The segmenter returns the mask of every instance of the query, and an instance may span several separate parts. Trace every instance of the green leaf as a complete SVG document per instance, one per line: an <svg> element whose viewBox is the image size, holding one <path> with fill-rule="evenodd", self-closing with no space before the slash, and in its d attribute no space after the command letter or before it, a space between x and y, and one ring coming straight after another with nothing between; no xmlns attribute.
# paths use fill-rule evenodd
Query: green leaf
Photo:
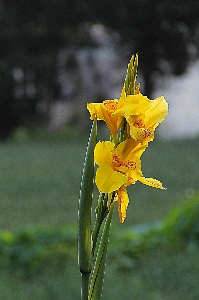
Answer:
<svg viewBox="0 0 199 300"><path fill-rule="evenodd" d="M87 274L91 272L92 262L92 256L91 233L91 216L92 202L93 188L94 166L94 149L96 144L97 126L97 120L95 119L92 126L90 137L88 143L87 149L83 171L81 186L79 203L78 224L78 257L80 272L83 274Z"/></svg>

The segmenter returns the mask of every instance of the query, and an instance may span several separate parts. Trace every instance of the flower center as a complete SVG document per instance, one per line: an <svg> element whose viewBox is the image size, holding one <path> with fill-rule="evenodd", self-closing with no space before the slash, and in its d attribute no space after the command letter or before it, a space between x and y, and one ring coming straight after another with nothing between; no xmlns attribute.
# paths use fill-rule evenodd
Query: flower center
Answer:
<svg viewBox="0 0 199 300"><path fill-rule="evenodd" d="M115 112L115 110L116 110L118 105L118 101L116 100L106 100L104 101L103 102L103 103L106 109L107 108L110 112L111 113Z"/></svg>
<svg viewBox="0 0 199 300"><path fill-rule="evenodd" d="M134 121L134 125L136 128L140 128L138 130L138 136L142 138L143 139L147 139L147 138L151 137L152 133L152 130L148 128L146 128L144 123L142 119L138 119L135 123Z"/></svg>
<svg viewBox="0 0 199 300"><path fill-rule="evenodd" d="M142 119L138 119L134 124L134 126L138 128L142 128L145 127L145 126Z"/></svg>
<svg viewBox="0 0 199 300"><path fill-rule="evenodd" d="M141 134L142 138L146 139L150 137L152 133L152 130L145 128L141 128L140 131L141 129Z"/></svg>
<svg viewBox="0 0 199 300"><path fill-rule="evenodd" d="M120 167L122 164L122 162L120 158L119 154L115 153L113 154L112 163L113 167Z"/></svg>
<svg viewBox="0 0 199 300"><path fill-rule="evenodd" d="M123 166L129 169L134 170L136 169L136 162L128 160L122 160L119 155L120 154L115 153L113 154L112 163L113 169ZM118 171L117 169L116 171Z"/></svg>

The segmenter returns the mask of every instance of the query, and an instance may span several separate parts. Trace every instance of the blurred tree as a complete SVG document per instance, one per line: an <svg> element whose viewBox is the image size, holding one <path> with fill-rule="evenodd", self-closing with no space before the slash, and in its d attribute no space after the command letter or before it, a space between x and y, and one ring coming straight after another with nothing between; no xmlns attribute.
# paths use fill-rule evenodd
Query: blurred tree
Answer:
<svg viewBox="0 0 199 300"><path fill-rule="evenodd" d="M176 1L172 0L122 0L103 0L99 1L87 0L36 0L32 1L24 0L0 0L0 111L0 139L5 139L15 127L27 120L40 117L42 111L46 117L49 104L60 96L61 89L58 80L57 57L61 49L72 46L81 47L92 46L92 40L86 36L86 31L82 30L82 24L89 23L100 23L120 34L120 45L115 45L120 56L129 55L133 52L138 52L141 60L140 69L144 79L145 93L150 96L154 88L154 78L161 74L183 74L196 48L194 37L198 24L199 4L198 0L187 1L183 0Z"/></svg>
<svg viewBox="0 0 199 300"><path fill-rule="evenodd" d="M88 0L92 12L93 20L100 22L109 27L119 32L122 39L122 44L127 45L131 52L138 52L141 60L140 69L144 78L145 87L145 93L150 96L154 89L154 78L162 74L169 74L180 75L184 73L188 64L195 54L197 46L194 38L199 24L199 0L193 0L189 1L185 0L133 0L135 1L127 0L106 0L96 1Z"/></svg>
<svg viewBox="0 0 199 300"><path fill-rule="evenodd" d="M47 103L58 97L60 89L57 80L56 59L60 47L68 44L62 26L65 22L65 9L63 8L62 1L37 1L39 0L29 1L24 0L16 1L9 0L0 2L0 71L0 139L6 138L13 129L27 119L38 116L38 103L43 103L43 109L48 107Z"/></svg>

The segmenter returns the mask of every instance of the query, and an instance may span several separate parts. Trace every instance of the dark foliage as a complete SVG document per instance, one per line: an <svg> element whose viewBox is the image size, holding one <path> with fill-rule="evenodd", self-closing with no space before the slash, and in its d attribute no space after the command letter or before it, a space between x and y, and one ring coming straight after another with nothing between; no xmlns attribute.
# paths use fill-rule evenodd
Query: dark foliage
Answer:
<svg viewBox="0 0 199 300"><path fill-rule="evenodd" d="M143 76L145 92L149 97L154 89L154 79L162 74L169 73L180 75L185 71L190 59L196 57L197 49L197 38L196 34L198 26L199 4L197 0L188 1L158 0L148 0L124 1L114 0L106 1L78 0L72 1L64 0L54 1L39 0L31 1L21 0L17 1L9 0L5 1L1 0L0 5L0 115L0 139L6 139L14 128L33 118L43 120L48 114L49 103L60 97L61 88L58 81L57 58L60 49L67 47L82 47L93 46L93 42L82 28L84 23L101 23L111 30L120 34L120 44L116 48L120 56L126 56L127 61L132 52L138 52L142 62L140 70ZM38 108L42 106L43 110Z"/></svg>

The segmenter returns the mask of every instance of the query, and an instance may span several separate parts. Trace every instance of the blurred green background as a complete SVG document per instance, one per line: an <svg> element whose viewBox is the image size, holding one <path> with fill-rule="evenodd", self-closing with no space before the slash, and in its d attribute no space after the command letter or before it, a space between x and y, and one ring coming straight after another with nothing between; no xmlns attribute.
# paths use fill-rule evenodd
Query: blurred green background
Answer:
<svg viewBox="0 0 199 300"><path fill-rule="evenodd" d="M169 0L104 1L77 0L41 1L6 1L0 0L0 191L0 298L11 300L39 299L44 300L80 299L80 276L77 264L77 215L79 192L84 159L91 123L85 104L119 97L129 59L132 53L139 52L139 78L142 93L153 99L157 92L167 91L171 117L162 131L156 132L156 137L142 156L142 167L144 176L159 179L168 190L157 190L137 183L129 188L130 202L125 223L120 225L115 209L105 280L103 299L190 300L199 299L198 281L199 277L198 241L199 233L199 172L199 143L197 110L198 106L197 82L193 92L186 82L187 69L198 64L199 33L199 2L195 0L190 2ZM184 122L189 130L189 136L183 134L183 128L176 129L179 115L185 115ZM177 96L175 88L176 78L180 80L184 75L183 88ZM99 129L99 139L110 137L101 123ZM183 91L190 89L190 96L186 99L186 106L182 101ZM173 97L180 107L176 112ZM95 188L94 193L96 200L97 192Z"/></svg>
<svg viewBox="0 0 199 300"><path fill-rule="evenodd" d="M44 129L40 128L33 137L26 129L26 135L21 136L21 130L17 130L14 134L7 142L0 145L1 194L2 204L1 229L17 230L24 227L56 225L73 224L77 221L77 210L81 178L89 131L87 135L83 135L71 129L67 128L62 129L54 135L50 134ZM128 188L131 200L124 227L139 223L152 222L163 219L172 207L190 197L198 190L199 144L199 138L192 139L176 140L166 141L158 137L151 143L142 156L142 168L144 176L156 178L160 180L167 189L164 191L145 186L138 182ZM12 212L12 218L7 217ZM104 139L108 138L105 132ZM116 215L116 223L119 217ZM97 197L97 190L95 194Z"/></svg>
<svg viewBox="0 0 199 300"><path fill-rule="evenodd" d="M26 130L19 130L5 143L0 146L0 154L1 186L0 190L1 202L1 226L2 232L0 238L1 261L0 294L3 299L79 299L80 276L77 264L77 213L80 183L88 135L83 135L68 128L64 128L55 135L49 134L45 129L39 128L34 135ZM110 254L108 258L104 290L104 299L118 299L122 298L128 299L197 299L199 295L198 282L199 275L198 254L199 213L198 178L199 159L198 161L199 138L191 139L165 141L157 137L143 155L142 166L144 175L160 179L167 188L166 192L137 184L129 188L130 202L125 223L120 225L118 218L117 210L115 210L113 226L110 241ZM179 205L170 226L166 230L166 242L162 242L165 237L165 233L156 231L150 236L150 226L156 228L157 224L165 219L172 207ZM187 208L176 223L175 219L179 215L181 206L186 202L193 198L191 206ZM129 232L138 232L135 241ZM149 236L142 237L143 231L149 232Z"/></svg>

